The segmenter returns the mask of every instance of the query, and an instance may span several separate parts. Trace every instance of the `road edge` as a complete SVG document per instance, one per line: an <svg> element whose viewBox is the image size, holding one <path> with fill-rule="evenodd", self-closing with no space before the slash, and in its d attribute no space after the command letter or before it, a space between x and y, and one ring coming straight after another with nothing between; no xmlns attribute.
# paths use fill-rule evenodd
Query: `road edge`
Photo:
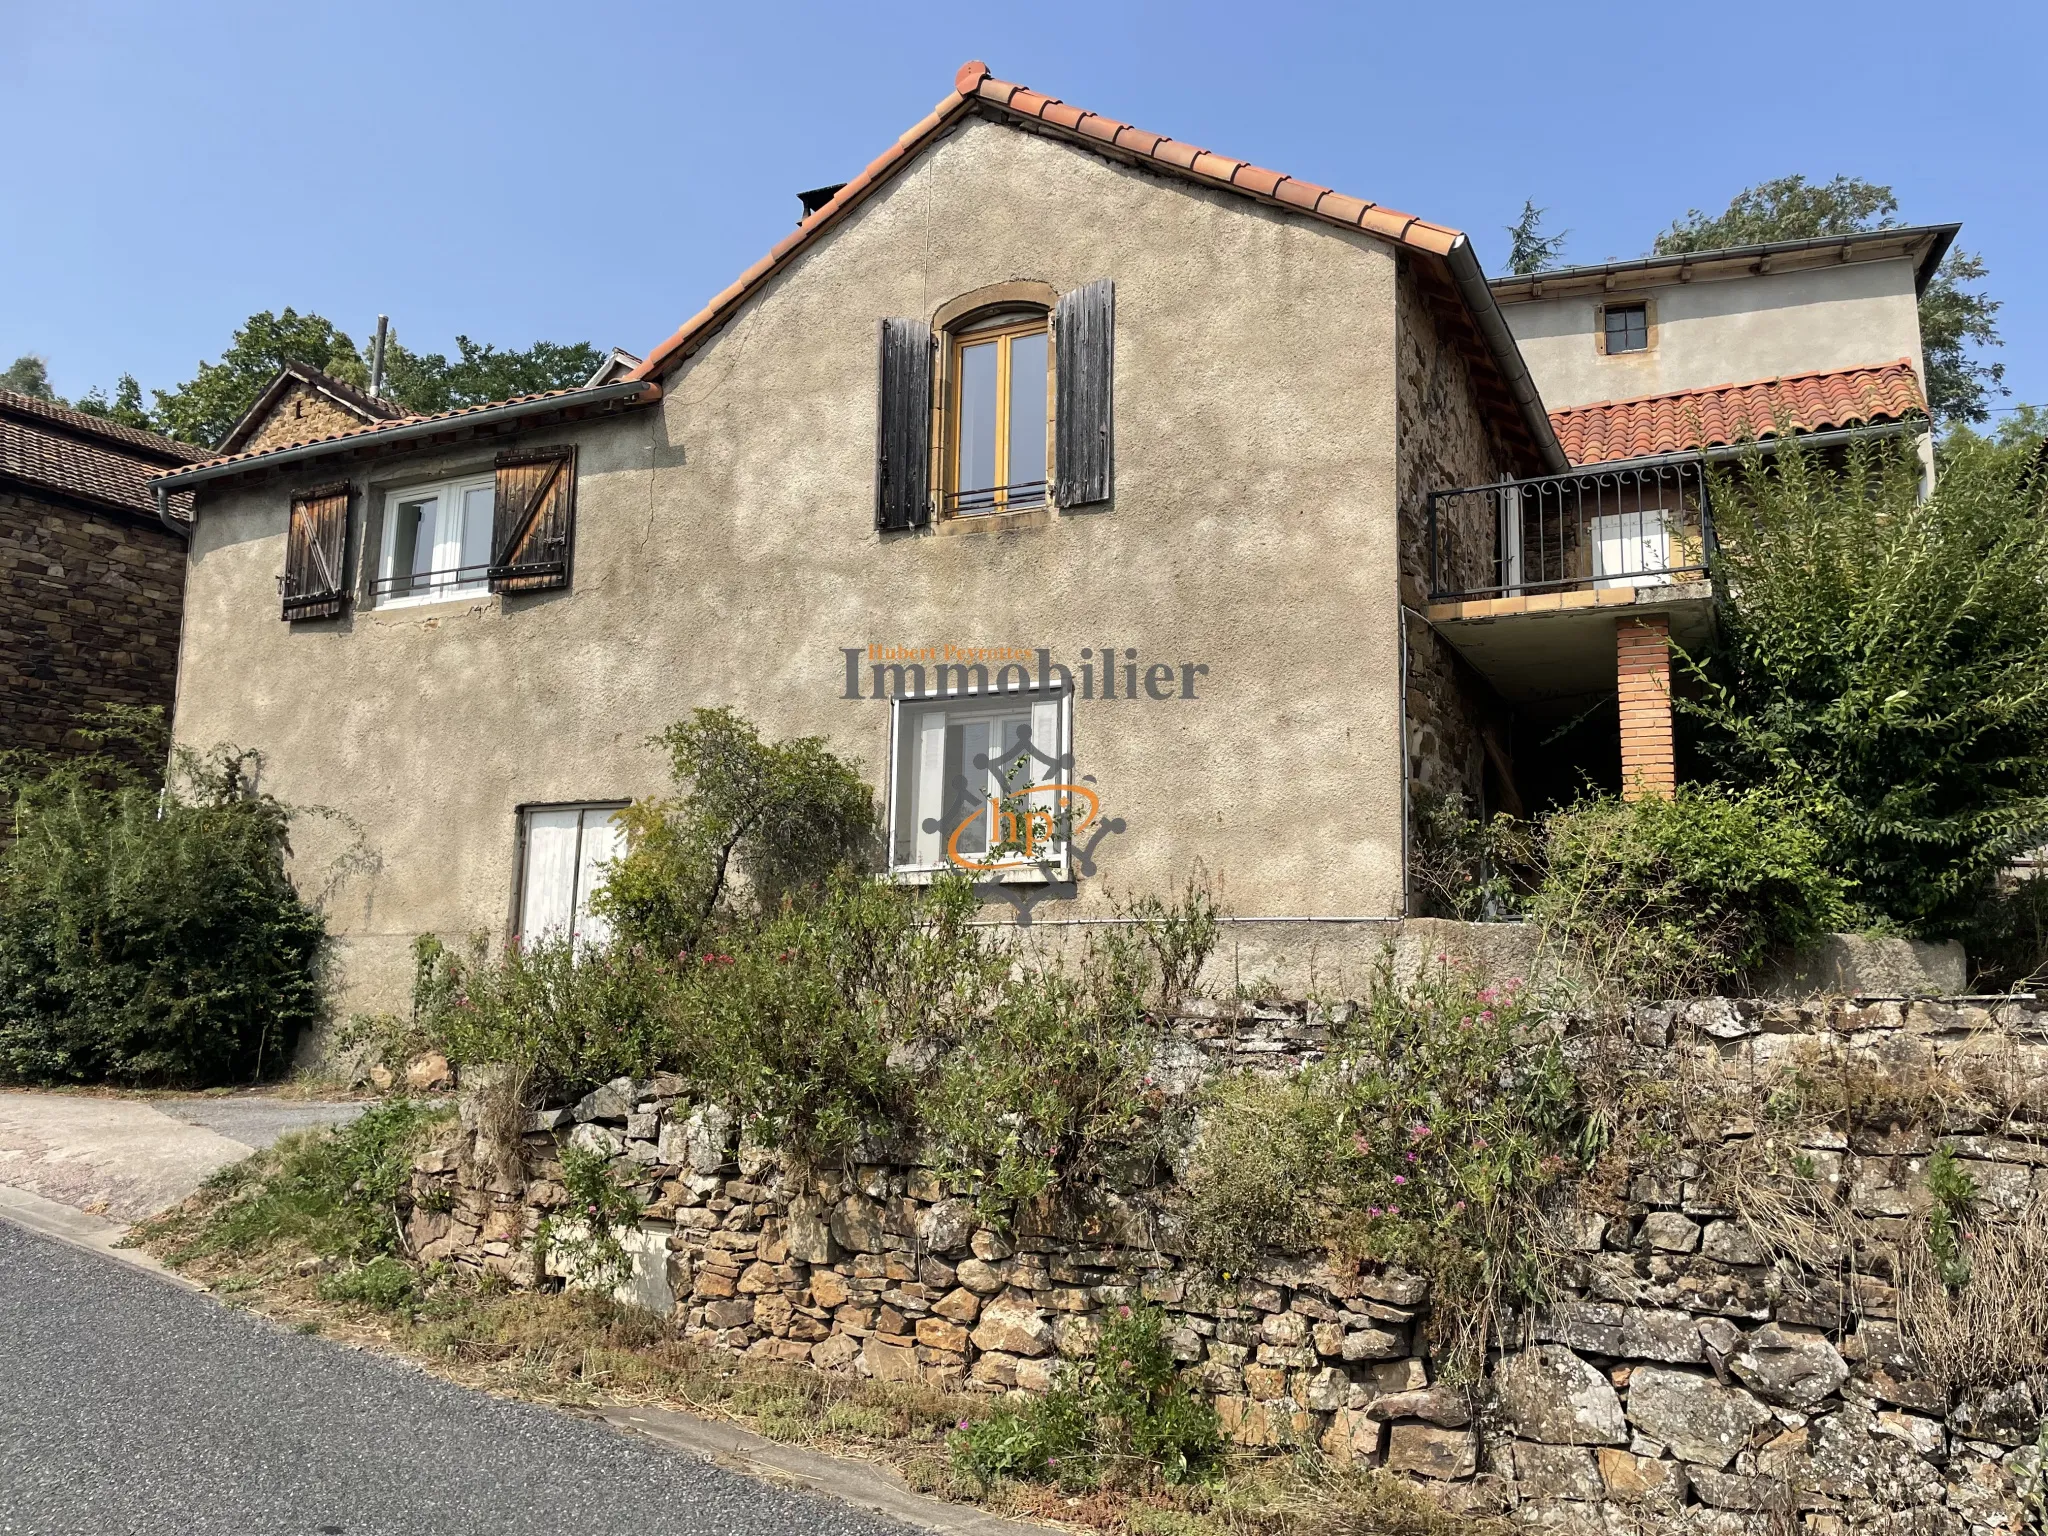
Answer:
<svg viewBox="0 0 2048 1536"><path fill-rule="evenodd" d="M0 1184L0 1220L54 1241L120 1262L178 1287L204 1294L207 1289L173 1270L145 1250L119 1247L130 1227L79 1210L17 1187Z"/></svg>

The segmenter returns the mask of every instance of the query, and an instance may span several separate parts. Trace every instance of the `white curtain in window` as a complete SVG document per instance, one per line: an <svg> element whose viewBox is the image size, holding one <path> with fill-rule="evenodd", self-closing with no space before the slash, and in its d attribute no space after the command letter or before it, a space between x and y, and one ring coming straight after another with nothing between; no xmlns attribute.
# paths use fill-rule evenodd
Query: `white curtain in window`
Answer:
<svg viewBox="0 0 2048 1536"><path fill-rule="evenodd" d="M519 927L523 942L530 944L571 934L578 903L578 848L582 811L573 809L536 810L528 813L522 908Z"/></svg>

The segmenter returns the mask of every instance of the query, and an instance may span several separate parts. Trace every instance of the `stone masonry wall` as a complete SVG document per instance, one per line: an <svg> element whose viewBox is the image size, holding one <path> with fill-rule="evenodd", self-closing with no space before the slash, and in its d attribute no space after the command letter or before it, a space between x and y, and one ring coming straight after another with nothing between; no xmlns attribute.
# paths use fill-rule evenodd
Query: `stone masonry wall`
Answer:
<svg viewBox="0 0 2048 1536"><path fill-rule="evenodd" d="M363 418L307 385L299 383L279 399L271 412L243 446L241 452L254 452L314 441L360 428L365 425Z"/></svg>
<svg viewBox="0 0 2048 1536"><path fill-rule="evenodd" d="M462 1137L417 1162L408 1234L418 1256L496 1272L523 1286L543 1283L526 1242L543 1213L561 1208L560 1144L607 1153L649 1200L622 1298L672 1315L681 1335L756 1358L973 1391L1044 1390L1062 1359L1090 1351L1106 1309L1144 1298L1169 1312L1174 1345L1241 1446L1308 1446L1426 1483L1452 1508L1500 1512L1532 1530L1578 1532L2001 1532L2024 1528L2021 1494L2038 1467L2039 1405L2027 1385L1951 1392L1931 1380L1901 1331L1899 1287L1882 1251L1927 1212L1923 1168L1939 1137L1977 1183L1986 1220L2014 1220L2048 1202L2048 1114L1995 1123L1950 1101L1925 1123L1844 1134L1738 1113L1704 1144L1559 1217L1559 1287L1546 1307L1504 1325L1488 1390L1476 1396L1439 1379L1425 1279L1386 1265L1287 1255L1226 1281L1191 1263L1172 1188L1094 1188L1024 1213L1008 1232L984 1224L964 1191L917 1164L863 1164L798 1173L742 1138L719 1109L687 1104L680 1078L607 1084L575 1105L531 1116L522 1148L496 1146L470 1103ZM1636 1011L1628 1029L1637 1069L1714 1089L1856 1072L1901 1094L1935 1077L1973 1084L2006 1104L2048 1105L2048 1000L1718 1001ZM1320 1054L1328 1017L1314 1007L1227 1005L1183 1021L1156 1074L1171 1094L1187 1094L1217 1070L1287 1071ZM1733 1210L1715 1172L1746 1161L1760 1169L1792 1167L1819 1211L1859 1223L1855 1250L1801 1262Z"/></svg>
<svg viewBox="0 0 2048 1536"><path fill-rule="evenodd" d="M1410 677L1406 697L1410 781L1438 793L1463 792L1476 808L1482 803L1487 757L1494 757L1500 794L1510 793L1508 712L1488 686L1419 615L1427 607L1431 578L1426 494L1432 490L1485 484L1516 470L1480 408L1467 362L1443 337L1414 268L1404 265L1399 289L1397 394L1401 583ZM1493 580L1491 530L1446 526L1442 531L1446 579L1459 589L1487 585ZM1520 806L1492 803L1488 811Z"/></svg>
<svg viewBox="0 0 2048 1536"><path fill-rule="evenodd" d="M15 490L0 489L0 748L59 749L80 712L105 703L171 707L175 685L184 571L184 546L176 534L140 518L85 510Z"/></svg>

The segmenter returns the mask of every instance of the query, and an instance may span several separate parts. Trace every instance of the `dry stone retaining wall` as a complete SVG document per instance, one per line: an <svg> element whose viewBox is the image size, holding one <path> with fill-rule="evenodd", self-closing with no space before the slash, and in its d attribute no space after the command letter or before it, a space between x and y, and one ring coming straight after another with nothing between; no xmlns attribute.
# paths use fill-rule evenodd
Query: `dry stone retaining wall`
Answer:
<svg viewBox="0 0 2048 1536"><path fill-rule="evenodd" d="M688 1104L680 1078L608 1084L577 1104L531 1117L523 1149L496 1147L472 1108L461 1141L419 1160L409 1232L417 1253L541 1284L527 1241L541 1216L564 1205L558 1151L564 1142L611 1156L649 1199L624 1297L673 1316L682 1335L757 1358L965 1390L1044 1390L1064 1359L1089 1353L1107 1310L1144 1299L1170 1314L1173 1345L1242 1446L1310 1446L1428 1483L1451 1507L1502 1512L1530 1528L1573 1532L1793 1530L1826 1536L1901 1528L1971 1534L2020 1530L2039 1465L2040 1407L2028 1385L1949 1391L1926 1375L1902 1334L1896 1273L1878 1251L1926 1214L1924 1160L1943 1138L1978 1185L1987 1216L2011 1219L2048 1199L2048 1127L2001 1113L1995 1126L1948 1100L1933 1123L1842 1135L1732 1116L1718 1138L1559 1220L1561 1286L1549 1305L1505 1327L1489 1390L1477 1397L1437 1378L1424 1278L1376 1264L1279 1256L1255 1273L1221 1278L1192 1263L1171 1188L1093 1189L1024 1212L1007 1232L980 1220L968 1191L911 1162L800 1171L738 1137L723 1110ZM1722 1001L1638 1011L1630 1022L1641 1066L1730 1087L1852 1070L1881 1085L1963 1081L2007 1105L2048 1101L2048 1002L2018 1000L1779 1003ZM1781 1134L1801 1179L1872 1244L1819 1267L1787 1257L1729 1207L1716 1167L1757 1158ZM1160 1075L1181 1093L1222 1067L1286 1071L1321 1050L1327 1021L1315 1008L1243 1007L1185 1021Z"/></svg>

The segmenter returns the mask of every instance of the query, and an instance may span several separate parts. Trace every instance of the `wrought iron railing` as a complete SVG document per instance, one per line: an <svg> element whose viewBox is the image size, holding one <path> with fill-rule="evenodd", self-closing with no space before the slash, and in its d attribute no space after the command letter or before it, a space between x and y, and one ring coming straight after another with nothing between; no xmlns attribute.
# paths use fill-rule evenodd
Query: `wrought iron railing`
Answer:
<svg viewBox="0 0 2048 1536"><path fill-rule="evenodd" d="M1431 601L1450 601L1612 587L1657 585L1705 575L1715 547L1705 460L1691 456L1647 463L1430 492L1427 503Z"/></svg>
<svg viewBox="0 0 2048 1536"><path fill-rule="evenodd" d="M469 590L484 590L492 569L487 563L458 568L421 572L407 572L381 577L372 582L370 589L372 600L389 600L412 597L450 595Z"/></svg>
<svg viewBox="0 0 2048 1536"><path fill-rule="evenodd" d="M965 516L1042 507L1047 504L1049 486L1045 480L1015 483L1005 486L953 492L946 495L946 510L950 515Z"/></svg>

